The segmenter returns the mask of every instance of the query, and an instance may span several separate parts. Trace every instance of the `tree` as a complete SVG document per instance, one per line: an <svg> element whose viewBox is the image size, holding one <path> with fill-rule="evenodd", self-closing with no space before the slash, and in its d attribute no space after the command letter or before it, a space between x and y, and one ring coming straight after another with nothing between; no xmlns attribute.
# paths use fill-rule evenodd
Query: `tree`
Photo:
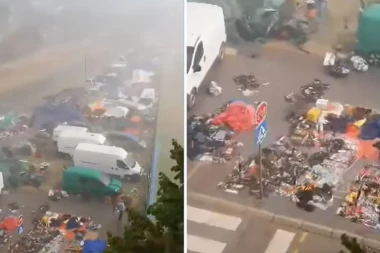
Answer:
<svg viewBox="0 0 380 253"><path fill-rule="evenodd" d="M157 195L157 201L148 208L148 216L137 211L132 209L127 211L129 223L124 229L123 237L114 236L108 232L108 242L109 246L106 252L109 253L164 253L182 253L184 245L184 153L183 147L175 140L172 141L173 149L170 151L171 155L171 159L175 160L176 164L170 169L175 175L174 180L169 179L165 174L159 173L159 189ZM147 217L150 216L154 217L154 221Z"/></svg>
<svg viewBox="0 0 380 253"><path fill-rule="evenodd" d="M341 237L341 244L347 249L349 253L367 253L367 250L364 249L357 240L356 238L351 238L344 234ZM344 251L339 252L342 253L344 253Z"/></svg>

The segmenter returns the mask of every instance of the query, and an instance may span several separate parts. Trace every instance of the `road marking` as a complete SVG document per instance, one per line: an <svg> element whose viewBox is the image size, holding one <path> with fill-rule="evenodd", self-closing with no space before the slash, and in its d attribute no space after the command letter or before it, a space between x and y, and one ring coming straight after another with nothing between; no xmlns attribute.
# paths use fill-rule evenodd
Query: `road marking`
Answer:
<svg viewBox="0 0 380 253"><path fill-rule="evenodd" d="M214 212L189 206L187 206L187 220L197 223L224 229L229 230L236 231L240 224L242 220L241 218Z"/></svg>
<svg viewBox="0 0 380 253"><path fill-rule="evenodd" d="M300 237L299 239L299 243L302 244L306 239L308 235L308 233L307 232L303 232Z"/></svg>
<svg viewBox="0 0 380 253"><path fill-rule="evenodd" d="M233 56L237 55L238 50L236 48L226 47L225 50L225 55L229 55Z"/></svg>
<svg viewBox="0 0 380 253"><path fill-rule="evenodd" d="M187 177L187 181L189 181L198 171L204 164L200 162L198 162L192 169L188 174Z"/></svg>
<svg viewBox="0 0 380 253"><path fill-rule="evenodd" d="M200 253L222 253L226 247L226 243L224 243L196 236L187 234L187 250Z"/></svg>
<svg viewBox="0 0 380 253"><path fill-rule="evenodd" d="M295 233L292 233L284 230L278 229L277 230L266 250L265 253L286 253L293 240L295 236Z"/></svg>
<svg viewBox="0 0 380 253"><path fill-rule="evenodd" d="M292 253L299 253L299 249L295 249Z"/></svg>

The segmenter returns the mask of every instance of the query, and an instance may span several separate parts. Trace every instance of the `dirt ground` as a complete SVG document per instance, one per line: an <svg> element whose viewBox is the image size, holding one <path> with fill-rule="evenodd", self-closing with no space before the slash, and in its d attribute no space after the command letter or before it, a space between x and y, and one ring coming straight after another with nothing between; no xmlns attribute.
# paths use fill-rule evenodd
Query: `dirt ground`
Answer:
<svg viewBox="0 0 380 253"><path fill-rule="evenodd" d="M73 43L72 45L58 46L44 49L22 59L12 62L0 66L0 77L1 81L0 88L0 94L19 88L45 80L47 77L52 76L73 65L78 65L78 63L83 62L84 67L84 59L86 54L91 54L91 57L100 57L106 54L108 50L97 48L93 45L90 46L85 44L78 45Z"/></svg>

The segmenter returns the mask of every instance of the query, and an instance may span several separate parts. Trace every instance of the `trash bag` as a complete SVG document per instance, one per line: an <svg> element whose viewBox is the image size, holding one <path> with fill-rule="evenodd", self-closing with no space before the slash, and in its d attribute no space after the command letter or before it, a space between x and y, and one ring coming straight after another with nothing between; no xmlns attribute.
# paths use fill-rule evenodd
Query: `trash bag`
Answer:
<svg viewBox="0 0 380 253"><path fill-rule="evenodd" d="M350 60L355 70L359 71L364 72L368 70L369 66L367 62L364 58L355 55L350 58Z"/></svg>
<svg viewBox="0 0 380 253"><path fill-rule="evenodd" d="M222 87L219 86L215 81L211 81L209 87L209 92L211 95L216 96L220 95L222 92Z"/></svg>

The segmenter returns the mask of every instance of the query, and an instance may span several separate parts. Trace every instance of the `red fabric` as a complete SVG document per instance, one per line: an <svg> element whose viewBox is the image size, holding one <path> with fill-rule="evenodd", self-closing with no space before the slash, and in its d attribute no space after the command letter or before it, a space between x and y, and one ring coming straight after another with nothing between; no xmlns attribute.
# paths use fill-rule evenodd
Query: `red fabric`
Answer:
<svg viewBox="0 0 380 253"><path fill-rule="evenodd" d="M252 129L255 124L255 110L252 105L247 104L242 102L233 102L226 108L224 112L218 115L213 119L211 123L215 125L225 125L231 129L237 132L242 132L247 131Z"/></svg>
<svg viewBox="0 0 380 253"><path fill-rule="evenodd" d="M17 228L17 218L15 217L5 217L0 224L0 228L6 230L10 232L15 231Z"/></svg>
<svg viewBox="0 0 380 253"><path fill-rule="evenodd" d="M123 131L127 134L138 136L140 134L140 130L138 129L128 129L128 128Z"/></svg>

